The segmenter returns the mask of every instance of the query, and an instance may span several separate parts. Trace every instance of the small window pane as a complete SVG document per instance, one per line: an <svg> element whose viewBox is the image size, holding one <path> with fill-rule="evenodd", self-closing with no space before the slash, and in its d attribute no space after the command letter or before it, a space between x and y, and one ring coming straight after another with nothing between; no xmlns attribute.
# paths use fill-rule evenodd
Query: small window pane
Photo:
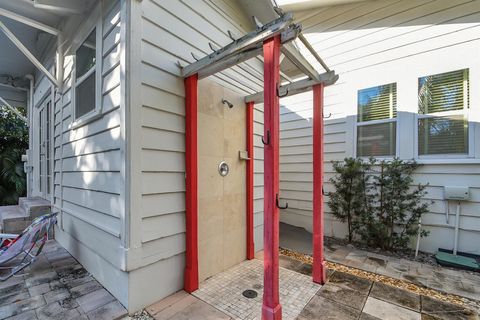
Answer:
<svg viewBox="0 0 480 320"><path fill-rule="evenodd" d="M357 126L357 156L365 157L366 156L395 156L396 152L396 122L390 122L386 123Z"/></svg>
<svg viewBox="0 0 480 320"><path fill-rule="evenodd" d="M358 91L358 122L362 122L376 120L395 118L397 111L396 83L392 84L390 84L364 89Z"/></svg>
<svg viewBox="0 0 480 320"><path fill-rule="evenodd" d="M78 79L88 72L91 68L95 67L96 59L96 30L94 29L88 37L82 44L76 52L76 78Z"/></svg>
<svg viewBox="0 0 480 320"><path fill-rule="evenodd" d="M461 110L468 107L468 92L469 88L468 77L468 69L455 71L419 78L418 95L419 93L419 113L422 114L457 110Z"/></svg>
<svg viewBox="0 0 480 320"><path fill-rule="evenodd" d="M443 117L435 117L420 119L418 123L419 128L418 141L419 155L448 154L468 154L468 123L461 114L457 116Z"/></svg>
<svg viewBox="0 0 480 320"><path fill-rule="evenodd" d="M80 117L95 109L95 73L90 74L83 82L76 87L75 98L75 114L76 118Z"/></svg>

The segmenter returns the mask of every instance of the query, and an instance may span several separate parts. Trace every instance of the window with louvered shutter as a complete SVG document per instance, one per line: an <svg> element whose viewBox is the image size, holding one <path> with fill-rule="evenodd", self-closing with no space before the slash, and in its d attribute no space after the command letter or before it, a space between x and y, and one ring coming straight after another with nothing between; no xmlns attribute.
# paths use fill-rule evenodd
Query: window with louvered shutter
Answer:
<svg viewBox="0 0 480 320"><path fill-rule="evenodd" d="M394 83L363 89L358 91L357 113L357 156L366 157L370 156L385 157L396 156L396 128L397 106L397 98L396 83Z"/></svg>
<svg viewBox="0 0 480 320"><path fill-rule="evenodd" d="M418 129L418 153L421 157L423 155L456 154L468 154L469 150L468 141L468 126L467 111L469 107L469 73L468 69L421 77L418 81L418 100L419 104Z"/></svg>

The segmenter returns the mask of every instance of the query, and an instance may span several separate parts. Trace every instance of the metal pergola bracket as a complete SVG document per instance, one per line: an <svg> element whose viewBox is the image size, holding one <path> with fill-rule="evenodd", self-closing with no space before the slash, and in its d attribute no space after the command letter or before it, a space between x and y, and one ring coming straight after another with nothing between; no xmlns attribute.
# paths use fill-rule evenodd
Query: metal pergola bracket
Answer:
<svg viewBox="0 0 480 320"><path fill-rule="evenodd" d="M323 83L325 87L334 84L338 79L338 75L336 75L334 71L330 71L319 75L319 80L308 79L300 80L283 86L279 86L278 91L278 97L284 97L297 94L308 91L312 89L314 85ZM258 103L262 103L264 99L264 92L259 92L245 97L245 103L251 102Z"/></svg>
<svg viewBox="0 0 480 320"><path fill-rule="evenodd" d="M214 64L225 62L224 61L230 59L235 60L235 55L239 55L249 51L253 48L257 48L264 41L272 37L281 33L292 25L293 17L292 13L289 13L273 21L262 26L216 51L197 61L192 63L184 68L181 75L185 78L194 74L199 74L199 78L200 78L207 73L201 71L209 66L211 69ZM299 28L299 25L295 25L295 28ZM217 68L214 69L218 72Z"/></svg>

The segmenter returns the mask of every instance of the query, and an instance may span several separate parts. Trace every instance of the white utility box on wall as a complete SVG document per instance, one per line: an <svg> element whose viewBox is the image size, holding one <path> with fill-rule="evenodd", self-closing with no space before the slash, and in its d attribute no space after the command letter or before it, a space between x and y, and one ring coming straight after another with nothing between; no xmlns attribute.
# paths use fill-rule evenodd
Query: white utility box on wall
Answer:
<svg viewBox="0 0 480 320"><path fill-rule="evenodd" d="M444 194L445 200L451 200L466 201L470 200L470 196L469 187L463 186L445 186L444 189Z"/></svg>

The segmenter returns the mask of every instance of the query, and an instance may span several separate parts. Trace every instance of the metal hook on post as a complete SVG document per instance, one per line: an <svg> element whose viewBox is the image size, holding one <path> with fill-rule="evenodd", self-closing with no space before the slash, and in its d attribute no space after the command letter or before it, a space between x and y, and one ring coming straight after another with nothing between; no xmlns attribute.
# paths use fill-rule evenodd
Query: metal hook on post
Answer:
<svg viewBox="0 0 480 320"><path fill-rule="evenodd" d="M330 112L329 115L325 117L324 115L323 118L326 119L327 119L331 117L332 115Z"/></svg>
<svg viewBox="0 0 480 320"><path fill-rule="evenodd" d="M280 94L280 90L278 86L277 87L277 95L280 99L281 98L288 96L289 92L289 91L288 87L285 91L287 91L282 95Z"/></svg>
<svg viewBox="0 0 480 320"><path fill-rule="evenodd" d="M265 145L269 145L270 143L270 131L267 131L267 141L264 140L264 137L262 137L262 143Z"/></svg>
<svg viewBox="0 0 480 320"><path fill-rule="evenodd" d="M282 209L288 209L288 203L285 204L285 206L280 206L279 203L279 196L277 192L276 197L276 204L277 208Z"/></svg>
<svg viewBox="0 0 480 320"><path fill-rule="evenodd" d="M281 88L279 83L277 83L276 90L277 95L280 99L281 98L288 96L289 92L288 86L285 90L285 92L282 96L280 93L280 88Z"/></svg>

